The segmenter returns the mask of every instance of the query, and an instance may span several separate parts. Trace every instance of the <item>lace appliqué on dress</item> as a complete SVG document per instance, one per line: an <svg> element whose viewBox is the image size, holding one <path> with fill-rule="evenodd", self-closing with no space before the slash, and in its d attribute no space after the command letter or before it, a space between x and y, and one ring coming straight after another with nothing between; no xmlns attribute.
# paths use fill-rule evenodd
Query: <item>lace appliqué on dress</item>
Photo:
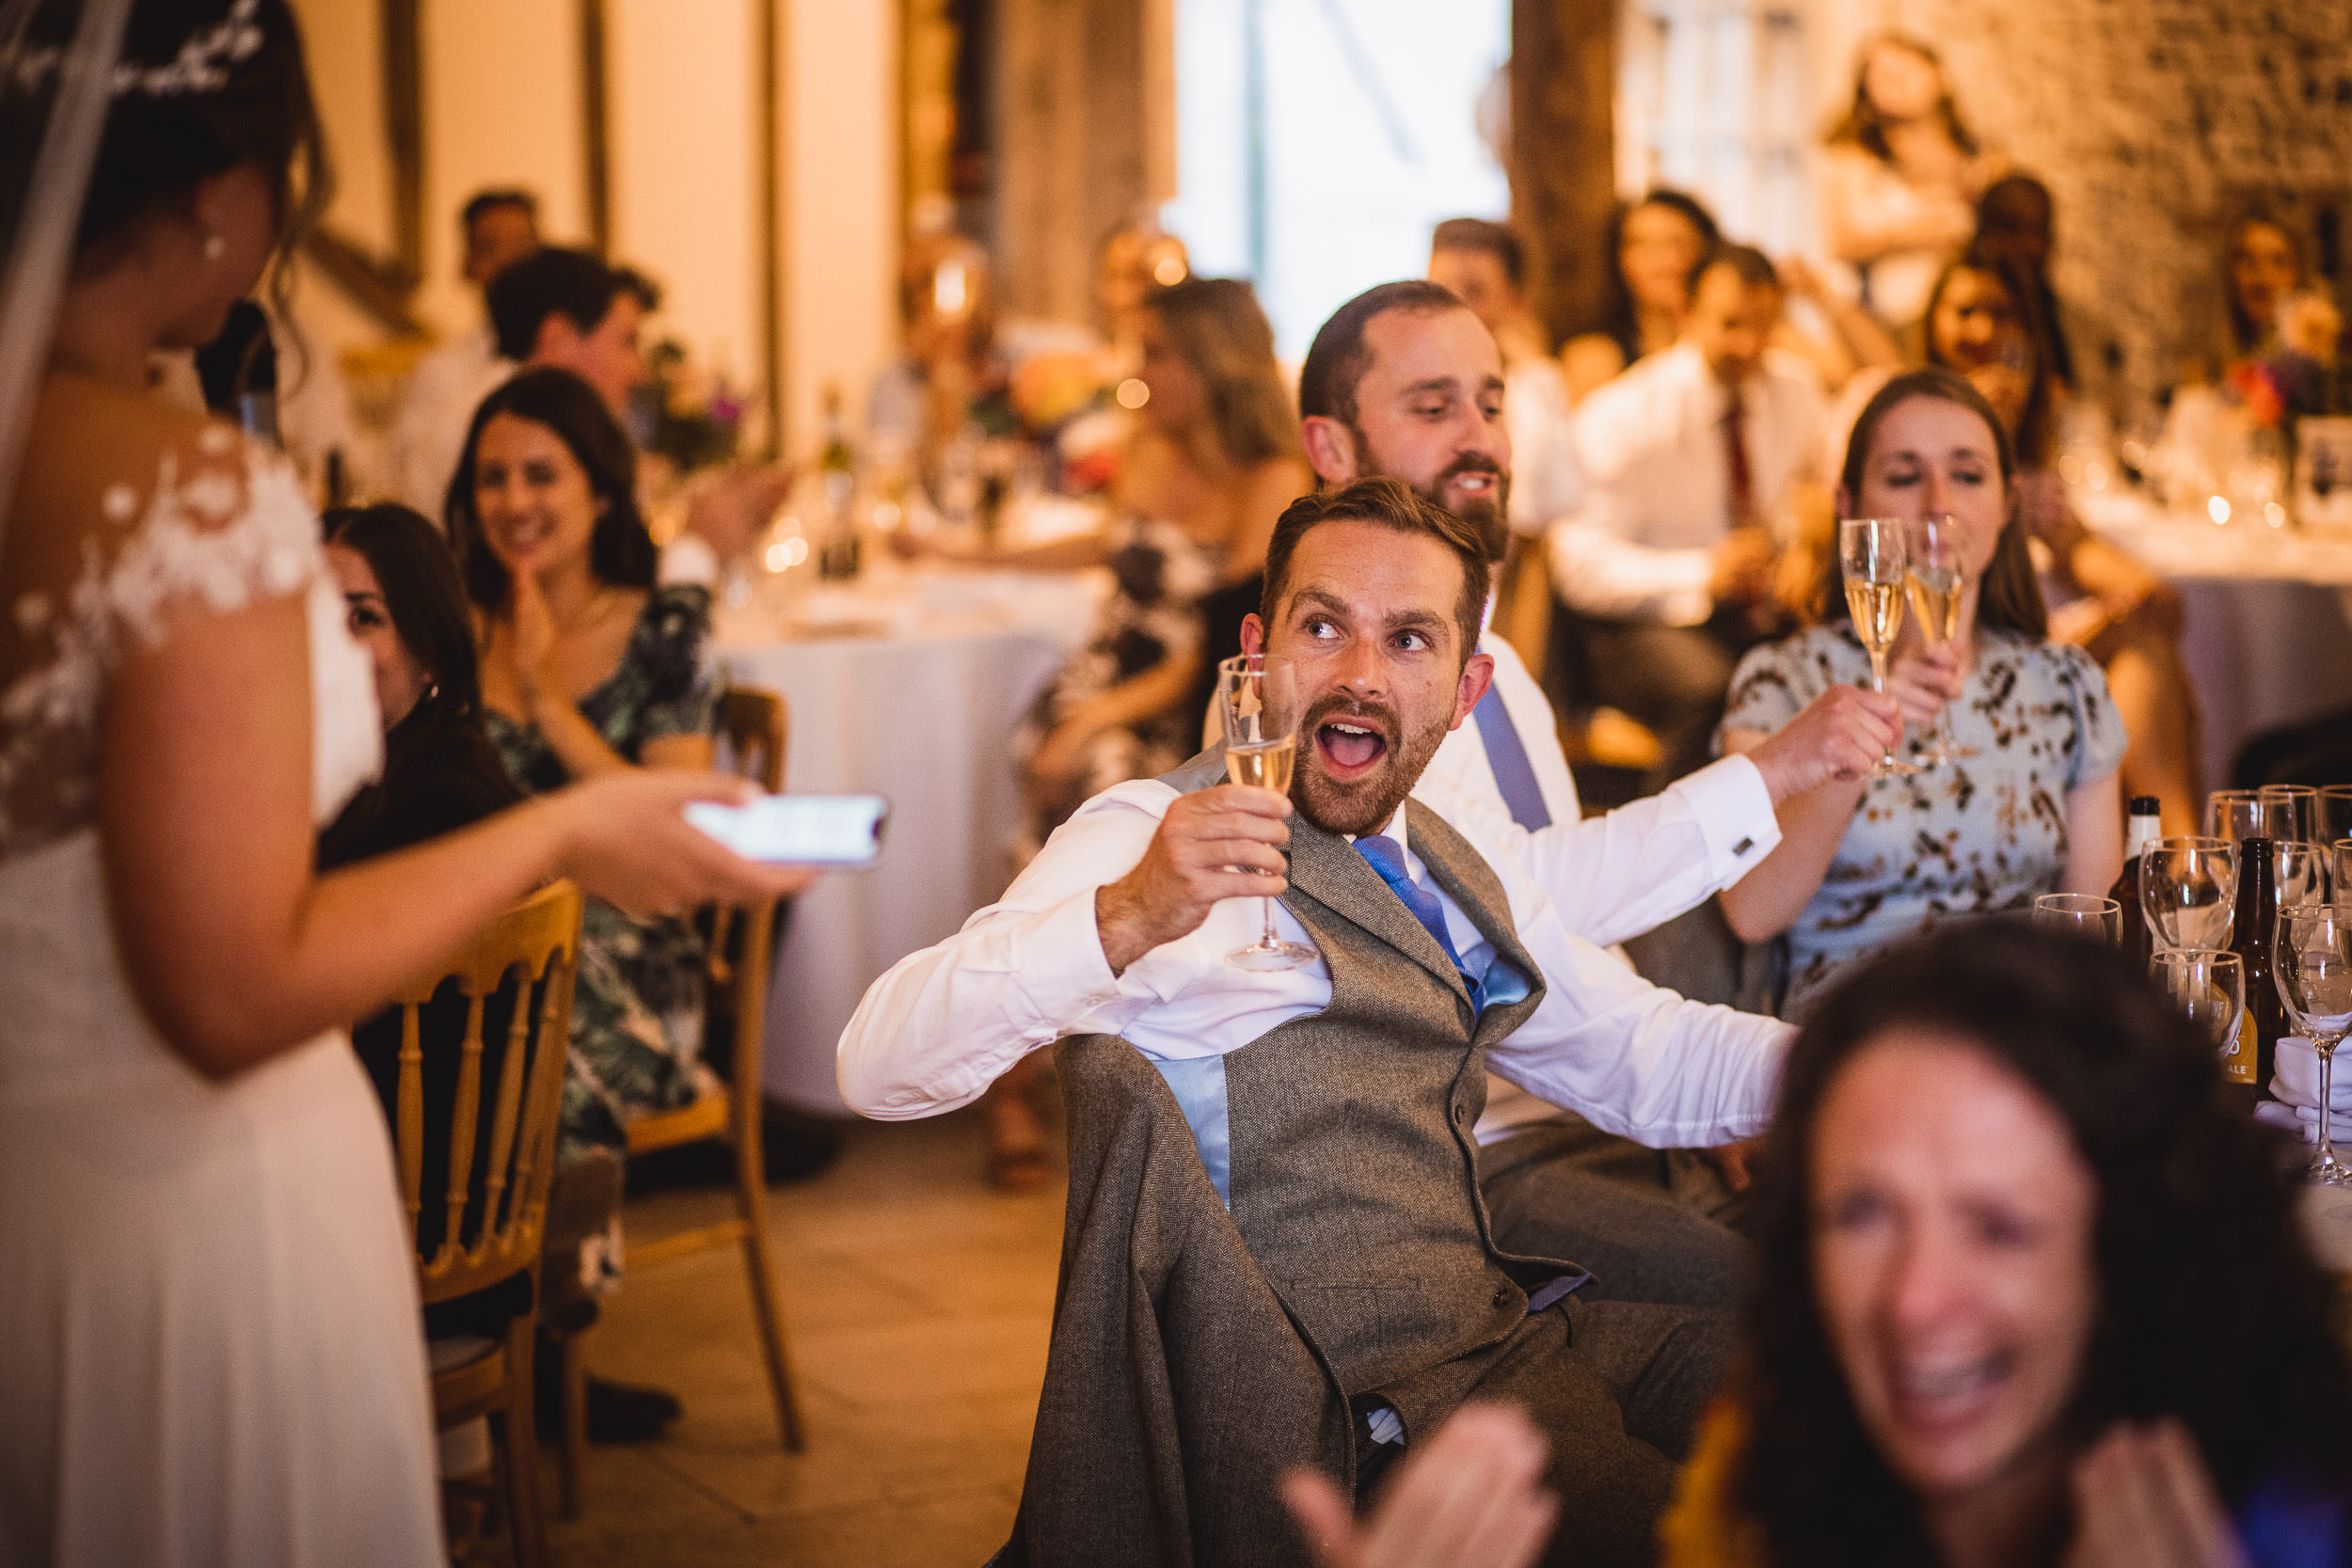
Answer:
<svg viewBox="0 0 2352 1568"><path fill-rule="evenodd" d="M374 708L361 653L342 630L339 606L325 570L317 523L289 466L267 452L248 447L242 464L230 454L234 438L216 427L204 433L193 462L167 452L141 515L139 496L130 485L113 485L100 499L103 520L82 543L80 574L69 587L26 590L10 609L18 635L36 649L33 661L0 691L0 857L38 847L87 825L95 813L98 723L109 678L132 641L153 647L168 630L167 610L191 601L214 614L233 612L260 600L306 591L326 596L329 636L321 637L319 606L310 610L313 687L333 686L337 702L318 705L321 726L314 749L344 759L334 770L314 769L315 795L344 794L375 766ZM356 658L366 738L360 745L366 760L355 769L348 718L354 672L338 668Z"/></svg>

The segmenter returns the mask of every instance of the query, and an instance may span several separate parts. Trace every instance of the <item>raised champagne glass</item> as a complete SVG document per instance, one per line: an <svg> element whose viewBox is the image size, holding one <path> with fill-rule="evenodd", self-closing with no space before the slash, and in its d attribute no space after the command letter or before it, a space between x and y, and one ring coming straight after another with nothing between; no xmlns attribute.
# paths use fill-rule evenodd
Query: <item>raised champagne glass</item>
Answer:
<svg viewBox="0 0 2352 1568"><path fill-rule="evenodd" d="M1899 518L1850 518L1839 521L1839 550L1844 590L1854 629L1871 659L1874 691L1884 694L1887 659L1901 626L1907 560L1903 521ZM1890 750L1867 775L1875 780L1922 772L1921 767L1897 758Z"/></svg>
<svg viewBox="0 0 2352 1568"><path fill-rule="evenodd" d="M1910 608L1930 648L1942 649L1959 638L1965 584L1964 562L1960 527L1950 513L1931 513L1910 521L1906 535L1906 591ZM1949 702L1939 707L1930 749L1920 759L1929 766L1979 755L1977 749L1962 745L1951 734Z"/></svg>
<svg viewBox="0 0 2352 1568"><path fill-rule="evenodd" d="M2337 1162L2330 1138L2332 1054L2352 1028L2352 903L2281 906L2278 916L2273 969L2281 1001L2296 1029L2312 1042L2319 1064L2317 1148L2306 1179L2318 1185L2352 1186L2352 1169Z"/></svg>
<svg viewBox="0 0 2352 1568"><path fill-rule="evenodd" d="M1240 655L1219 662L1217 695L1226 743L1225 759L1229 778L1233 784L1288 794L1295 767L1300 715L1293 669L1287 660L1262 655ZM1263 929L1260 941L1227 954L1227 964L1255 972L1287 971L1314 960L1313 948L1282 940L1275 928L1273 897L1263 898Z"/></svg>

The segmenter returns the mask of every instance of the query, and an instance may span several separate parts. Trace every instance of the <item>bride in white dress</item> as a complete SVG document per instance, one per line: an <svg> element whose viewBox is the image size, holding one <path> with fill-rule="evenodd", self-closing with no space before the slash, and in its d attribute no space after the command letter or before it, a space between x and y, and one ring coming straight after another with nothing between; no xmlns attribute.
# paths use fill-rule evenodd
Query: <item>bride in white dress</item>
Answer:
<svg viewBox="0 0 2352 1568"><path fill-rule="evenodd" d="M736 795L728 780L632 769L519 806L461 834L322 877L312 871L312 832L377 766L379 735L367 660L347 636L310 512L286 466L217 423L162 405L146 390L150 355L207 341L298 221L288 176L316 144L299 43L283 0L133 0L61 298L28 340L0 308L0 355L31 392L18 419L0 372L0 436L25 436L13 485L0 439L0 1564L426 1564L443 1561L418 1294L383 1117L341 1028L437 964L511 900L559 874L635 910L778 895L802 879L738 860L681 821L685 800ZM0 92L69 75L43 47L119 0L43 0L25 40L0 40ZM0 102L0 174L22 181L46 104ZM41 214L8 214L11 254Z"/></svg>

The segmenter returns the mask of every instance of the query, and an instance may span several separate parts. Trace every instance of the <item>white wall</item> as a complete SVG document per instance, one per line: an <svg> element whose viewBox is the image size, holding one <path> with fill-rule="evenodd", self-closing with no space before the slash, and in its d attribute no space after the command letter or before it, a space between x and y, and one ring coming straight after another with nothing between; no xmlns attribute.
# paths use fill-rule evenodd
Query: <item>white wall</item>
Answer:
<svg viewBox="0 0 2352 1568"><path fill-rule="evenodd" d="M759 213L757 8L753 0L611 0L608 40L612 256L651 275L666 291L659 331L682 342L699 362L745 390L763 375Z"/></svg>
<svg viewBox="0 0 2352 1568"><path fill-rule="evenodd" d="M607 52L612 255L654 276L667 295L651 334L678 338L702 363L753 391L766 373L768 323L761 299L759 0L607 0ZM853 415L897 344L895 300L900 207L898 8L887 0L775 0L780 33L784 381L793 451L804 450L816 424L822 387L837 380ZM467 330L478 318L477 295L461 278L457 211L468 197L485 186L521 186L540 196L544 232L556 244L588 242L585 136L578 0L434 0L422 7L425 279L415 307L440 332ZM373 0L295 0L340 182L331 218L341 230L385 254L392 248L390 166L384 149L377 8ZM304 318L329 353L364 345L379 334L315 276L305 280Z"/></svg>
<svg viewBox="0 0 2352 1568"><path fill-rule="evenodd" d="M822 388L837 381L853 422L864 409L866 387L897 350L896 299L901 182L898 8L882 0L779 0L785 10L784 171L786 399L788 451L806 452L818 426Z"/></svg>

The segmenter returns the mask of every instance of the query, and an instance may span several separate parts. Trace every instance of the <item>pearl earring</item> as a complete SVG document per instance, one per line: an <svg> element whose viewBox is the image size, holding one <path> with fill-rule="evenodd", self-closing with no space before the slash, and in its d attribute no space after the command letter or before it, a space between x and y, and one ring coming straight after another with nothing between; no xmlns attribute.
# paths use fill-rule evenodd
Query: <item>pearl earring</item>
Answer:
<svg viewBox="0 0 2352 1568"><path fill-rule="evenodd" d="M207 262L215 261L225 253L226 244L224 236L216 230L207 230L202 246L202 254Z"/></svg>

